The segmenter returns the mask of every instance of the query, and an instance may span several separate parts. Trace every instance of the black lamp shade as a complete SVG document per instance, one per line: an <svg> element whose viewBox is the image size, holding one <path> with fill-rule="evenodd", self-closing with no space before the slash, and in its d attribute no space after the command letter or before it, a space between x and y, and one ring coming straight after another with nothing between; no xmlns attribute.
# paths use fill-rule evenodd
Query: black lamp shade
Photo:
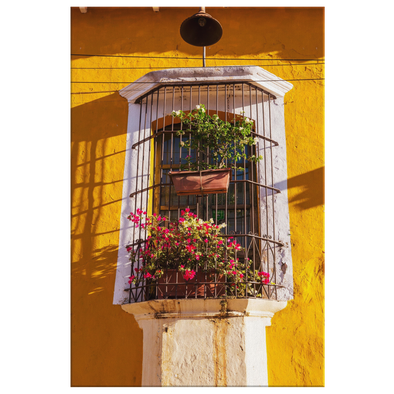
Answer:
<svg viewBox="0 0 394 394"><path fill-rule="evenodd" d="M184 20L180 28L180 33L182 38L189 44L196 46L209 46L214 44L221 39L223 30L219 22L210 15L202 11L201 11Z"/></svg>

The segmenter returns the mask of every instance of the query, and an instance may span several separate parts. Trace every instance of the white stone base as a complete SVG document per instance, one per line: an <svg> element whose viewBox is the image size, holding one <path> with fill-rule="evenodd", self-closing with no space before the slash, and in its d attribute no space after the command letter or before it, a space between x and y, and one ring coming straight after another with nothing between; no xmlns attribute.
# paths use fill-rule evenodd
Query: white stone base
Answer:
<svg viewBox="0 0 394 394"><path fill-rule="evenodd" d="M274 313L286 307L287 302L272 301L257 299L230 299L226 300L212 299L180 299L176 300L154 300L146 302L122 305L122 309L134 315L139 325L143 330L143 355L142 386L268 386L266 340L265 326L269 326Z"/></svg>

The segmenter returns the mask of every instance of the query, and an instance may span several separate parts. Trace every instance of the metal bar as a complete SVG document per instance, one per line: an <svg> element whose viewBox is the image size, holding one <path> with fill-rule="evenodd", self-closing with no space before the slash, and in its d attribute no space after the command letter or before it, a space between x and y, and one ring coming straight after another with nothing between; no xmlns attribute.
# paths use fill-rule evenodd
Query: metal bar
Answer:
<svg viewBox="0 0 394 394"><path fill-rule="evenodd" d="M145 188L144 187L144 164L145 160L144 147L143 145L142 154L142 160L141 179L141 189ZM148 96L146 99L145 106L144 125L144 130L143 134L145 138L146 128L147 113L148 107ZM141 192L140 197L141 197L140 201L141 201L140 209L143 209L143 203L142 205L143 199L143 195ZM142 227L140 225L139 228L139 238L141 238ZM137 178L137 182L138 184L138 180ZM137 201L137 196L136 199Z"/></svg>
<svg viewBox="0 0 394 394"><path fill-rule="evenodd" d="M218 195L216 192L215 197L215 224L218 225ZM216 85L216 94L215 107L216 115L218 112L218 96L219 92L218 89L218 85ZM215 277L214 275L215 280L216 282L218 278L217 275L217 260L215 257ZM215 289L214 293L215 299L217 296L217 287L215 284L214 290ZM207 92L209 92L209 85L207 85ZM216 159L216 163L212 163L217 165L218 163ZM209 101L209 94L208 96L208 103ZM212 198L213 200L213 195Z"/></svg>
<svg viewBox="0 0 394 394"><path fill-rule="evenodd" d="M192 87L190 84L190 94L189 98L190 104L190 114L192 111ZM191 141L191 133L189 133L189 147L188 154L190 157L191 153L191 147L190 149ZM189 207L190 202L190 198L188 194L187 199L187 203ZM188 170L190 170L190 163L188 166ZM196 202L198 205L198 201L196 198ZM198 212L198 207L197 210Z"/></svg>
<svg viewBox="0 0 394 394"><path fill-rule="evenodd" d="M267 236L269 234L268 227L269 220L268 217L268 196L267 187L265 190L265 201L266 221L266 232ZM264 180L266 184L267 182L267 168L266 149L266 144L264 139ZM264 99L264 95L263 93L262 108L262 117L263 117L262 121L263 125L263 134L265 137L265 126L266 118L265 120ZM267 272L269 272L269 257L267 253Z"/></svg>
<svg viewBox="0 0 394 394"><path fill-rule="evenodd" d="M139 151L138 149L137 156L136 177L135 190L136 193L138 189L138 183L139 165ZM141 127L142 109L142 102L140 105L139 130L138 137L140 140L141 136ZM134 212L136 212L137 206L137 197L134 201ZM135 238L136 229L134 225L133 234L133 240L134 242Z"/></svg>
<svg viewBox="0 0 394 394"><path fill-rule="evenodd" d="M237 182L235 182L234 183L234 196L235 196L234 200L235 204L234 211L234 224L235 234L237 234L237 196ZM235 83L233 83L233 121L235 124ZM235 175L235 181L237 180L238 171L237 168L237 160L235 159L234 165L235 167L235 171L234 169ZM236 143L234 140L234 156L236 155L237 151L236 147ZM235 291L237 295L237 286L235 286ZM235 260L237 256L237 250L235 253Z"/></svg>
<svg viewBox="0 0 394 394"><path fill-rule="evenodd" d="M148 167L147 184L148 188L151 181L152 172L151 169L151 143L149 143L148 148ZM151 95L150 119L149 120L149 129L148 134L151 134L152 117L153 107L153 95ZM146 194L146 210L148 213L149 205L149 193L147 189ZM154 183L154 177L151 182Z"/></svg>
<svg viewBox="0 0 394 394"><path fill-rule="evenodd" d="M157 171L161 171L157 168L158 154L158 141L156 138L154 141L154 156L153 161L154 165L153 170L153 176L154 182L156 182L157 172ZM157 93L156 108L156 128L155 133L157 134L158 130L158 126L159 108L159 98L160 92L158 89ZM154 211L156 203L156 193L154 190L153 195L152 208L152 212ZM154 185L153 188L157 185ZM160 191L159 189L159 193L160 195ZM153 93L152 96L153 98Z"/></svg>
<svg viewBox="0 0 394 394"><path fill-rule="evenodd" d="M170 171L172 171L173 161L173 156L174 140L173 136L174 137L173 133L171 133L170 156ZM168 208L169 222L171 222L171 192L172 186L170 183L169 190L169 202ZM172 107L171 114L174 110L175 90L173 86L172 95ZM171 122L171 131L174 131L174 118L172 115Z"/></svg>
<svg viewBox="0 0 394 394"><path fill-rule="evenodd" d="M225 114L225 121L227 121L227 84L225 84L224 104ZM225 222L227 225L228 221L228 214L227 210L228 196L228 192L226 192L225 199ZM225 233L227 236L228 232L228 226L226 226L225 229ZM226 168L227 166L227 158L226 160ZM226 254L226 258L227 260L227 256ZM222 161L222 158L221 159Z"/></svg>
<svg viewBox="0 0 394 394"><path fill-rule="evenodd" d="M209 202L209 197L210 196L206 195L206 213L205 220L208 220L209 218L208 208ZM209 87L207 84L207 105L206 107L207 113L209 116ZM208 167L209 169L209 160L210 162L209 155L209 147L207 147L206 155L206 159Z"/></svg>
<svg viewBox="0 0 394 394"><path fill-rule="evenodd" d="M180 142L179 149L179 165L181 165L182 161L182 148L181 144L182 140L182 134L180 134L179 137L180 137L179 142ZM177 220L179 220L180 216L180 197L178 194L178 205ZM183 112L183 87L182 85L181 92L181 109ZM183 128L183 124L181 121L180 126L180 130L184 129ZM175 290L177 291L177 285Z"/></svg>
<svg viewBox="0 0 394 394"><path fill-rule="evenodd" d="M145 142L150 140L154 138L156 138L162 135L167 133L169 134L173 134L178 132L177 130L171 131L173 130L164 130L159 132L158 132L134 144L133 143L132 149L134 149L138 146Z"/></svg>
<svg viewBox="0 0 394 394"><path fill-rule="evenodd" d="M259 138L263 139L272 143L273 143L274 146L279 146L279 143L278 142L271 139L267 137L261 135L257 133L252 131L251 134L252 135ZM257 96L257 92L258 92L256 88L256 94Z"/></svg>
<svg viewBox="0 0 394 394"><path fill-rule="evenodd" d="M278 193L281 193L281 190L273 187L271 186L266 185L262 184L246 179L247 180L231 180L230 183L238 183L245 182L249 183L272 190Z"/></svg>
<svg viewBox="0 0 394 394"><path fill-rule="evenodd" d="M253 277L255 281L255 275L256 247L260 256L261 256L260 250L261 246L261 241L258 245L255 241L254 243L253 250ZM258 92L256 88L256 110L255 129L257 133L259 130L259 119L258 115L259 111L258 102ZM251 185L252 191L252 199L251 203L254 211L254 196L256 191L257 204L259 204L260 191L256 185L253 191L253 185ZM258 161L255 166L251 164L252 172L251 170L252 175L251 178L254 179L253 168L256 168L256 181L259 181L259 176L260 164ZM255 156L257 157L259 152L259 140L253 148L252 152L254 151ZM252 233L256 232L254 220L255 220L255 215L253 211L252 226ZM250 110L252 113L252 102L251 89L250 92ZM260 211L261 210L257 209L257 215L260 216ZM260 217L257 218L257 223L261 222L260 221ZM258 233L260 234L260 226L258 229Z"/></svg>
<svg viewBox="0 0 394 394"><path fill-rule="evenodd" d="M164 91L163 110L163 130L165 130L166 126L166 121L165 123L166 115L167 111L166 110L167 91L166 87L164 87ZM161 168L162 180L164 177L164 171L163 167L164 161L164 157L165 137L163 133L162 138L162 147ZM169 186L168 194L169 204L171 198L170 194L170 190L171 186ZM168 257L166 260L166 269L168 269ZM162 200L160 200L160 207L165 204L162 204ZM167 249L167 258L168 256L168 247ZM166 295L167 293L167 286L166 288Z"/></svg>
<svg viewBox="0 0 394 394"><path fill-rule="evenodd" d="M138 104L147 96L152 93L164 87L180 87L184 85L186 85L185 84L181 82L177 83L171 82L165 82L161 81L159 86L153 89L149 92L139 97L135 100L135 103ZM240 80L236 81L233 82L237 83L241 83L244 82L244 83L252 86L260 91L265 93L268 94L268 92L264 90L259 87L252 84L252 83L245 81ZM210 82L206 81L203 85L215 85L222 86L227 84L227 82ZM197 86L202 83L198 81L194 82L190 82L189 81L188 86ZM276 99L277 97L271 93L272 100Z"/></svg>
<svg viewBox="0 0 394 394"><path fill-rule="evenodd" d="M273 229L273 236L274 238L276 233L275 230L275 200L273 192L272 195L272 207ZM273 255L273 275L275 283L276 283L276 252L274 248ZM272 146L270 147L271 157L271 172L272 186L274 186L274 178L273 163L273 159ZM271 107L270 100L268 101L269 109L269 126L270 138L272 138L272 134L271 113ZM277 299L277 293L275 288L275 296Z"/></svg>
<svg viewBox="0 0 394 394"><path fill-rule="evenodd" d="M244 266L245 270L246 278L248 278L248 268L247 270L248 258L249 254L248 251L249 249L247 243L249 238L245 237L244 238L244 245L245 249L247 252L244 261ZM244 189L244 231L246 234L247 230L247 225L246 204L247 206L246 197L246 182L243 183ZM246 160L244 156L243 161L243 180L246 181ZM244 85L242 82L241 86L242 104L242 111L244 111ZM252 207L249 211L250 219L248 220L252 220L254 209L253 205L252 203ZM244 146L243 154L246 156L248 150L249 149ZM248 286L246 286L246 298L248 295ZM250 188L253 189L253 185L251 185ZM248 175L250 179L251 174L248 174Z"/></svg>

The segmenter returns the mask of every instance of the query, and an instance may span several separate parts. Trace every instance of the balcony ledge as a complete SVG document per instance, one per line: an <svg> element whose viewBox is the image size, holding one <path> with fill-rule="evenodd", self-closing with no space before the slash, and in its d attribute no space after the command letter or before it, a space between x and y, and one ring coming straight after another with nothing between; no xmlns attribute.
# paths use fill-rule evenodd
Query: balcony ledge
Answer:
<svg viewBox="0 0 394 394"><path fill-rule="evenodd" d="M122 304L122 309L127 312L134 315L137 321L151 319L182 318L180 319L191 318L205 318L220 317L224 318L239 317L253 317L272 318L275 313L285 308L288 301L280 301L257 299L227 299L227 305L223 308L222 299L165 299L163 300L154 300L136 303L126 304Z"/></svg>

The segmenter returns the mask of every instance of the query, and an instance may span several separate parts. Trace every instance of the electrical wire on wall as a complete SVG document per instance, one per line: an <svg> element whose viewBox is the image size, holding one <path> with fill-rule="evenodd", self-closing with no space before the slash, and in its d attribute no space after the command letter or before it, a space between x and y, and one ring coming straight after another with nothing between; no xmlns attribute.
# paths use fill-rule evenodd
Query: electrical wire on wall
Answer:
<svg viewBox="0 0 394 394"><path fill-rule="evenodd" d="M224 61L252 61L256 62L279 61L301 61L302 63L278 64L260 64L259 67L289 67L313 65L325 65L324 59L308 58L276 59L270 58L266 59L246 58L219 58L212 57L205 60ZM120 58L151 59L191 60L201 61L201 58L185 57L155 56L127 55L109 55L87 54L71 54L71 56L86 57L97 57ZM85 70L83 69L96 70L150 70L152 71L161 69L176 68L193 68L191 67L180 67L168 66L166 67L71 67L71 70ZM139 84L148 83L150 84L155 82L133 81L70 81L74 84L131 84L135 83ZM296 79L287 79L285 80L291 82L312 81L324 81L324 78L298 78ZM120 88L116 90L112 90L88 92L73 92L70 94L88 94L111 93L119 92ZM270 82L281 81L281 79L274 79L270 80L266 79L257 81L255 82Z"/></svg>

